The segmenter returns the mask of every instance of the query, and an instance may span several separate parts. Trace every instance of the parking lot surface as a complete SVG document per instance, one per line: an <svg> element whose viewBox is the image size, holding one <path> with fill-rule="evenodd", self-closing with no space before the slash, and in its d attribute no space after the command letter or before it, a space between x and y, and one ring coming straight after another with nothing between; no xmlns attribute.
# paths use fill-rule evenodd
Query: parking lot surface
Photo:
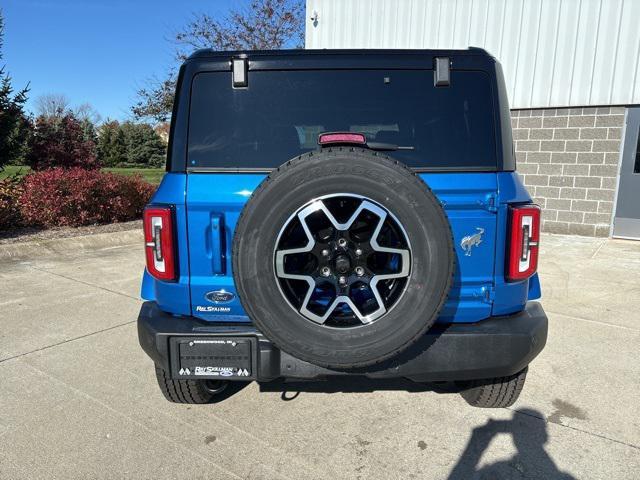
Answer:
<svg viewBox="0 0 640 480"><path fill-rule="evenodd" d="M28 255L0 261L0 479L72 478L323 479L557 478L640 479L640 268L640 242L545 235L542 240L540 268L544 306L551 320L547 347L533 363L521 399L510 409L486 410L470 408L459 396L428 386L351 381L325 384L264 385L249 384L218 404L199 406L173 405L164 400L155 382L152 363L138 346L135 321L140 306L139 283L143 265L142 240L114 232L105 248L91 241L91 248L43 249L24 247Z"/></svg>

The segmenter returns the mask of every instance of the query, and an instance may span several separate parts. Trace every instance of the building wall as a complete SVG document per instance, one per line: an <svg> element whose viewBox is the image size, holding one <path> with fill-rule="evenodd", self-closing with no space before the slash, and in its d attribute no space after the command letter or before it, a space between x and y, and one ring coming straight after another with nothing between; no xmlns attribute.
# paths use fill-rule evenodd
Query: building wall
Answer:
<svg viewBox="0 0 640 480"><path fill-rule="evenodd" d="M621 107L575 108L520 110L512 110L512 124L517 161L517 170L531 194L543 209L543 231L594 236L609 236L620 157L620 147L625 109Z"/></svg>
<svg viewBox="0 0 640 480"><path fill-rule="evenodd" d="M543 231L604 236L609 235L617 181L625 106L640 104L640 0L307 0L306 48L380 48L437 49L466 48L471 45L484 48L501 62L505 76L512 116L519 171L532 194L544 209Z"/></svg>
<svg viewBox="0 0 640 480"><path fill-rule="evenodd" d="M453 48L482 47L497 58L503 66L511 108L519 109L556 107L640 104L640 0L307 0L306 48Z"/></svg>

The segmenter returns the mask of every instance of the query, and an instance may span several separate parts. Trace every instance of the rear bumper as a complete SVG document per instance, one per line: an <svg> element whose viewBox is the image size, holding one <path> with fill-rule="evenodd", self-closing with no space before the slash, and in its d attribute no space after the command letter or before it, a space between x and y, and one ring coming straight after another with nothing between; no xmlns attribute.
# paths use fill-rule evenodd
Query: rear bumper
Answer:
<svg viewBox="0 0 640 480"><path fill-rule="evenodd" d="M138 330L140 345L153 361L168 372L172 372L175 366L170 339L178 337L250 337L255 348L254 365L251 380L268 381L279 378L312 379L334 375L363 375L370 378L407 378L420 382L465 380L489 378L514 374L526 367L543 349L547 338L548 320L540 304L536 302L529 302L523 311L513 315L492 318L473 324L436 325L420 340L406 351L388 361L376 366L347 371L327 369L294 358L276 347L250 324L213 324L190 317L177 317L160 310L154 302L144 302L138 318Z"/></svg>

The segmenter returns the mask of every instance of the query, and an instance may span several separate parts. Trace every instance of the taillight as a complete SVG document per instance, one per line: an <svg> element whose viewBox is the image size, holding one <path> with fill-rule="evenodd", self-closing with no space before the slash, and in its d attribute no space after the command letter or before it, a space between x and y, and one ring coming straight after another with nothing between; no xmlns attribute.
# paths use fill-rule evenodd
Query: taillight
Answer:
<svg viewBox="0 0 640 480"><path fill-rule="evenodd" d="M175 280L176 276L176 263L173 220L173 213L171 207L154 207L145 208L143 217L145 242L146 265L148 272L154 277L161 280Z"/></svg>
<svg viewBox="0 0 640 480"><path fill-rule="evenodd" d="M537 271L538 258L540 223L540 208L536 205L523 205L509 207L509 230L509 240L506 270L506 275L507 281L515 281L527 279Z"/></svg>

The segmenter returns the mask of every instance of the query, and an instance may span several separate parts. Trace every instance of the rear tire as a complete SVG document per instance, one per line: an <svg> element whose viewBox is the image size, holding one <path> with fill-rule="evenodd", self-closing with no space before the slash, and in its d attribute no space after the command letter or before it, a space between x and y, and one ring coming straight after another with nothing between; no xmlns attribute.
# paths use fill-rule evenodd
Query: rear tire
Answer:
<svg viewBox="0 0 640 480"><path fill-rule="evenodd" d="M458 383L464 389L460 393L470 406L483 408L503 408L508 407L514 404L518 398L523 388L525 382L527 371L527 366L524 369L514 375L482 380L476 380Z"/></svg>
<svg viewBox="0 0 640 480"><path fill-rule="evenodd" d="M222 392L225 388L227 383L219 381L197 380L175 380L171 379L165 370L156 365L155 367L156 377L161 391L167 400L174 403L191 404L205 404L212 403L216 395Z"/></svg>

